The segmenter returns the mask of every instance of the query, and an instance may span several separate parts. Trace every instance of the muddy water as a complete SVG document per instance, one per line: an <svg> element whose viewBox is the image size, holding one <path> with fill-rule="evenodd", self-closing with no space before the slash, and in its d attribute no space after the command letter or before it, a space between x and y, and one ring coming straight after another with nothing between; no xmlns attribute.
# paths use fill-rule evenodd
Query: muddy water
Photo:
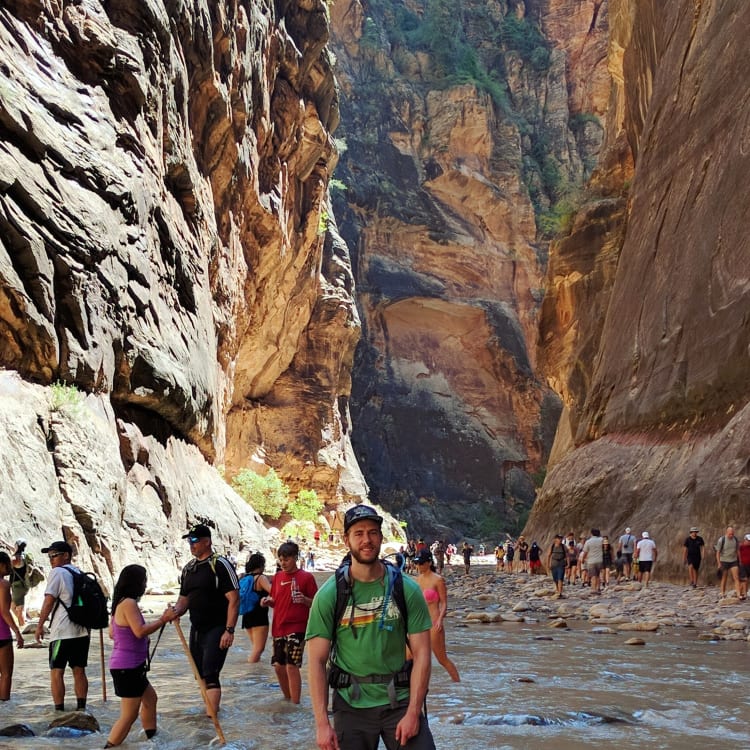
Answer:
<svg viewBox="0 0 750 750"><path fill-rule="evenodd" d="M448 650L460 668L463 682L454 685L436 663L427 707L437 747L443 750L449 747L576 750L583 748L661 748L679 750L750 744L745 695L750 676L747 642L699 642L696 631L684 628L659 634L645 633L646 646L624 647L625 635L591 635L589 624L572 622L570 631L551 631L539 623L462 626L453 620L448 622ZM231 652L223 674L224 698L220 720L231 750L262 748L266 750L313 750L315 746L310 702L304 689L302 706L292 706L282 701L269 662L269 647L261 664L247 665L248 643L242 632ZM159 734L149 743L137 724L124 746L170 750L208 747L215 736L173 626L167 627L155 657L151 679L159 695ZM17 653L13 695L10 703L0 704L0 727L19 722L28 723L38 734L44 732L52 716L45 649L27 649ZM103 703L96 638L91 651L89 707L101 724L103 733L72 739L33 738L0 740L0 748L102 748L119 706L108 683L109 701Z"/></svg>

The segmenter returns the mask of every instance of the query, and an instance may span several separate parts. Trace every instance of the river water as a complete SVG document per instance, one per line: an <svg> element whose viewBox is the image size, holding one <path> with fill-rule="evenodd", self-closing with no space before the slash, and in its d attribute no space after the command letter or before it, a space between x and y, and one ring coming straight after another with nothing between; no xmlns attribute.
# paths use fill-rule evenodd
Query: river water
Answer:
<svg viewBox="0 0 750 750"><path fill-rule="evenodd" d="M683 750L750 745L750 732L745 695L750 679L746 641L707 642L697 639L698 631L686 628L643 634L646 646L624 646L631 634L592 635L590 623L569 621L569 631L547 629L545 621L464 626L450 617L447 623L448 651L460 669L463 682L455 685L435 662L427 707L437 748L507 749L656 748ZM315 750L315 742L309 698L303 681L303 703L296 707L282 701L270 664L270 643L260 664L246 664L250 644L241 630L222 674L224 694L220 719L229 750ZM137 722L123 747L177 750L208 747L215 736L173 625L167 627L156 652L151 678L159 696L159 734L149 743ZM0 727L24 722L41 735L54 715L49 694L46 649L17 650L12 701L0 705ZM89 707L101 724L103 733L68 739L40 737L0 740L0 748L101 748L118 711L118 701L108 680L108 702L102 702L98 633L91 648ZM159 612L161 604L144 597L143 606ZM68 675L68 707L73 702L71 681Z"/></svg>

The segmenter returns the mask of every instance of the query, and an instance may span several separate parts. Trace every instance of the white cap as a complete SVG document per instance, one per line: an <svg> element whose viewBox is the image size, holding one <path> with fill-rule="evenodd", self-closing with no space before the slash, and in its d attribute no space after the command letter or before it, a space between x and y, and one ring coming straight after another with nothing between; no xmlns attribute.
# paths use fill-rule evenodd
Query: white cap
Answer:
<svg viewBox="0 0 750 750"><path fill-rule="evenodd" d="M629 534L631 532L631 528L630 527L626 527L625 532Z"/></svg>
<svg viewBox="0 0 750 750"><path fill-rule="evenodd" d="M745 540L746 540L750 541L750 534L746 534L745 536Z"/></svg>
<svg viewBox="0 0 750 750"><path fill-rule="evenodd" d="M649 534L647 531L643 531L645 532L642 532L642 538L646 539L649 538Z"/></svg>

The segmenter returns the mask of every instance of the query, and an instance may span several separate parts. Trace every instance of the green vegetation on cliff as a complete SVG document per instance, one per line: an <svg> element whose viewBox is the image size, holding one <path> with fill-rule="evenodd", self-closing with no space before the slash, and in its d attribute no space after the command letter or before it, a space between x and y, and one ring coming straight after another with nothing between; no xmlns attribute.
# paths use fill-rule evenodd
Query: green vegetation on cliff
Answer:
<svg viewBox="0 0 750 750"><path fill-rule="evenodd" d="M407 5L401 0L365 0L359 56L347 67L352 80L350 96L342 98L342 129L351 150L336 173L350 188L345 197L348 203L397 217L408 223L425 223L440 232L444 218L419 196L422 176L391 145L388 133L403 131L405 124L399 107L414 94L469 84L490 97L500 118L514 124L520 136L522 156L521 173L535 211L540 237L550 237L563 228L572 214L578 189L583 180L581 164L589 171L593 161L584 154L576 167L568 157L569 146L577 141L579 132L592 116L584 114L570 120L567 135L559 129L559 115L549 113L546 102L536 94L549 90L553 51L538 25L528 17L520 17L503 2L487 3L480 0L425 0ZM342 196L338 197L337 213L342 211Z"/></svg>
<svg viewBox="0 0 750 750"><path fill-rule="evenodd" d="M272 468L263 476L246 467L233 478L231 483L234 490L263 517L267 520L278 520L284 513L295 522L304 523L314 523L325 506L318 498L316 491L306 489L300 490L295 497L291 497L289 489Z"/></svg>

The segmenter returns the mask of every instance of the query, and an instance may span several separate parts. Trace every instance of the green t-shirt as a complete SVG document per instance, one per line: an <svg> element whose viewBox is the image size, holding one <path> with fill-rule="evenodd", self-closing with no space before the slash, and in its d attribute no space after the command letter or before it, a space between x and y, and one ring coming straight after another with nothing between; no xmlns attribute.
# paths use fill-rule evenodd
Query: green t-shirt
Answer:
<svg viewBox="0 0 750 750"><path fill-rule="evenodd" d="M342 669L354 675L388 674L398 672L404 664L406 643L404 625L396 602L389 595L384 616L385 580L379 580L371 583L354 582L355 610L351 626L352 604L350 599L338 626L336 640L336 664ZM317 636L331 640L336 599L336 582L334 574L321 587L314 598L306 631L306 641ZM422 591L416 582L407 575L403 575L404 591L408 614L408 628L410 635L431 629L431 618ZM360 684L360 698L354 701L351 687L340 690L342 697L354 708L370 708L389 704L387 684ZM400 700L408 698L409 688L398 688L396 697ZM352 634L356 629L357 637Z"/></svg>

